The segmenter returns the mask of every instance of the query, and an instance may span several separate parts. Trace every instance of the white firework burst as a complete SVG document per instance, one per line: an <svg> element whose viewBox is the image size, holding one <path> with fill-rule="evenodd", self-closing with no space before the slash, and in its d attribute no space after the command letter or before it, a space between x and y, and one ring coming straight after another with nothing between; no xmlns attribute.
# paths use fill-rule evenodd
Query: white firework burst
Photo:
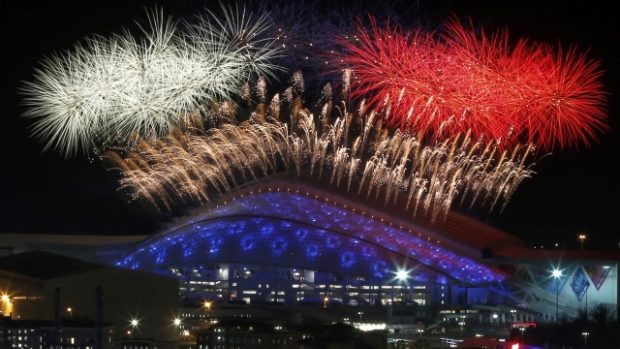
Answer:
<svg viewBox="0 0 620 349"><path fill-rule="evenodd" d="M132 144L138 137L150 139L169 133L173 128L184 124L189 116L205 102L232 95L252 73L270 76L277 67L269 62L279 54L273 39L265 35L270 24L265 15L257 16L247 14L244 8L228 8L222 7L222 19L212 12L198 18L197 24L185 24L180 31L176 22L164 17L160 10L149 15L149 27L143 30L142 38L138 39L126 32L109 38L95 36L76 46L72 51L47 57L36 70L32 81L26 82L22 90L27 111L24 115L35 119L32 135L45 143L45 149L54 149L66 156L74 155L81 149L87 151L108 143Z"/></svg>

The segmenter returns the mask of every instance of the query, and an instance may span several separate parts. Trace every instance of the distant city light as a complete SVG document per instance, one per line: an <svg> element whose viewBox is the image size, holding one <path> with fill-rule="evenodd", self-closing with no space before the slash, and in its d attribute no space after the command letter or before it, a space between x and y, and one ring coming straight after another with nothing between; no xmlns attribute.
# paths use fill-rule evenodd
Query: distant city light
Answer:
<svg viewBox="0 0 620 349"><path fill-rule="evenodd" d="M139 324L139 320L134 318L135 319L131 319L130 321L130 325L133 327L137 327Z"/></svg>
<svg viewBox="0 0 620 349"><path fill-rule="evenodd" d="M387 326L386 327L386 323L354 323L353 326L357 329L364 332L368 331L381 330L385 330Z"/></svg>

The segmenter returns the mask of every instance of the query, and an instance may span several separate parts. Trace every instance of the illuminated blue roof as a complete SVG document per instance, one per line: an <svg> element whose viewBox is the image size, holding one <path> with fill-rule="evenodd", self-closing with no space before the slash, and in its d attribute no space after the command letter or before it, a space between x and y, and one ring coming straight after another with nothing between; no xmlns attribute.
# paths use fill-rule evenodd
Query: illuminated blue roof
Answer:
<svg viewBox="0 0 620 349"><path fill-rule="evenodd" d="M494 282L506 279L504 274L464 253L452 249L450 244L444 244L418 232L414 226L399 226L335 199L322 196L316 191L310 192L280 185L276 187L247 189L184 220L180 224L150 238L122 260L118 261L117 265L136 269L157 270L170 266L194 266L207 263L241 263L270 265L335 272L383 279L395 268L394 261L403 261L416 266L416 278L422 281L432 277L448 277L461 282L475 284Z"/></svg>

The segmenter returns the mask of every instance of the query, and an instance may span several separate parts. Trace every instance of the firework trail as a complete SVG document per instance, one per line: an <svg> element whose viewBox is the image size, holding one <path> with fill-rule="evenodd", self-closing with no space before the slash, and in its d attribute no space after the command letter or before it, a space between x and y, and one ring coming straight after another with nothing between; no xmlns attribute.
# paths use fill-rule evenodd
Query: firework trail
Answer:
<svg viewBox="0 0 620 349"><path fill-rule="evenodd" d="M533 151L532 147L517 147L511 152L501 151L490 142L474 139L469 132L432 145L424 145L417 137L397 131L393 132L383 126L383 116L373 111L363 114L344 112L315 117L309 110L292 101L286 105L268 108L266 113L275 110L282 115L286 109L288 124L277 120L281 117L257 118L237 124L224 123L218 127L206 131L198 128L190 132L176 131L158 141L141 141L135 150L127 153L110 151L104 154L122 174L120 189L129 190L135 198L145 198L161 209L168 209L178 201L205 202L213 195L223 194L244 183L282 172L320 182L365 198L379 201L386 205L394 205L399 198L406 197L406 209L414 215L423 210L434 218L447 213L454 205L485 206L492 210L500 201L506 203L518 185L533 174L525 164ZM321 118L331 120L326 126ZM276 103L277 93L270 103Z"/></svg>
<svg viewBox="0 0 620 349"><path fill-rule="evenodd" d="M533 143L541 149L576 147L582 144L589 145L599 132L607 128L605 110L606 99L599 79L601 75L598 62L589 60L574 49L559 52L546 45L520 40L510 46L507 30L491 34L467 28L455 20L449 23L441 36L418 30L405 32L396 26L380 26L373 19L370 30L358 27L358 41L340 40L347 53L335 57L333 61L354 71L353 96L369 98L369 104L376 108L386 108L390 125L437 140L447 139L464 132L471 132L474 138L487 137L505 149L519 142Z"/></svg>
<svg viewBox="0 0 620 349"><path fill-rule="evenodd" d="M74 47L72 51L47 57L36 71L33 79L23 86L24 102L28 109L26 116L35 119L32 135L46 143L45 149L53 148L66 156L74 155L79 149L87 151L110 144L131 143L139 137L150 139L170 133L173 128L184 124L190 114L206 102L232 95L252 72L269 76L277 67L271 62L279 53L273 39L266 36L270 24L265 15L256 16L246 13L245 8L222 8L222 18L210 12L204 16L199 16L194 24L185 24L182 31L176 23L157 12L149 16L149 27L143 30L143 40L136 39L127 32L107 38L96 36Z"/></svg>

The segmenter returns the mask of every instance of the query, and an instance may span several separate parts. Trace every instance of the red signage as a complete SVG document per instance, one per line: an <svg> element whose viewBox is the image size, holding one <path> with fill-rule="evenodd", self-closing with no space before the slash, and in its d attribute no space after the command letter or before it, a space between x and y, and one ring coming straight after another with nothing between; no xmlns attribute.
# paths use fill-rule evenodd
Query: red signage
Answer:
<svg viewBox="0 0 620 349"><path fill-rule="evenodd" d="M536 328L537 325L536 322L516 322L512 324L512 328Z"/></svg>

